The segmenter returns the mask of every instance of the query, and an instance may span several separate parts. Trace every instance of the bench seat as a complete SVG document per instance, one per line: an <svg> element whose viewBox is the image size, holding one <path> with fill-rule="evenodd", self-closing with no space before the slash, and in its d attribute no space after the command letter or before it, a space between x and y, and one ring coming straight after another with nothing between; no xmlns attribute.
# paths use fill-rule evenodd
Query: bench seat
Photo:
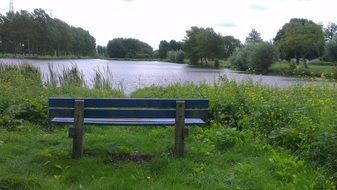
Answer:
<svg viewBox="0 0 337 190"><path fill-rule="evenodd" d="M175 119L171 118L163 118L159 119L147 118L84 118L84 124L87 125L100 125L129 126L127 125L136 126L170 126L175 125ZM55 124L65 125L73 125L74 123L74 118L54 118L50 121ZM202 125L206 123L202 120L203 119L194 118L185 118L185 125Z"/></svg>
<svg viewBox="0 0 337 190"><path fill-rule="evenodd" d="M184 150L184 139L188 134L188 130L187 126L193 126L205 124L204 120L207 118L209 101L204 99L159 99L107 98L63 98L57 97L48 99L48 113L51 123L61 125L74 125L69 130L69 137L73 138L73 145L72 158L81 158L83 155L83 143L84 131L83 129L85 125L126 126L148 126L157 127L175 126L174 134L175 142L174 155L182 158Z"/></svg>

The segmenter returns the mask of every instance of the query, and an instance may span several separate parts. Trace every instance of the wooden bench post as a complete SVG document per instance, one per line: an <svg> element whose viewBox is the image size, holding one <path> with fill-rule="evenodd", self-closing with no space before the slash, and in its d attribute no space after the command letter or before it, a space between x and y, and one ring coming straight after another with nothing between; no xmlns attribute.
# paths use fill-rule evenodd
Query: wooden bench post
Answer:
<svg viewBox="0 0 337 190"><path fill-rule="evenodd" d="M84 100L75 100L75 102L74 109L75 107L74 114L74 125L73 144L72 158L81 158L83 155L83 134L84 116Z"/></svg>
<svg viewBox="0 0 337 190"><path fill-rule="evenodd" d="M176 157L183 157L184 151L184 134L185 116L185 101L176 101L176 109L175 128L175 149L174 153Z"/></svg>

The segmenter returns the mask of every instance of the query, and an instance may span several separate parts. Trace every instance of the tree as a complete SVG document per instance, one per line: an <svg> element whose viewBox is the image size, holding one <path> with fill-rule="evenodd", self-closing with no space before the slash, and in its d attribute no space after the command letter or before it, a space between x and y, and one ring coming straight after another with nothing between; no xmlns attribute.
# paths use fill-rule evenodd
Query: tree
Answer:
<svg viewBox="0 0 337 190"><path fill-rule="evenodd" d="M267 74L269 67L273 62L276 58L276 51L272 43L266 42L261 42L259 43L251 43L247 44L244 48L237 51L232 56L231 55L230 62L241 70L244 70L251 69L257 73Z"/></svg>
<svg viewBox="0 0 337 190"><path fill-rule="evenodd" d="M261 38L261 34L254 29L252 29L252 30L246 38L245 42L246 44L253 43L263 42L263 39Z"/></svg>
<svg viewBox="0 0 337 190"><path fill-rule="evenodd" d="M151 58L153 55L153 50L151 46L147 44L136 39L128 38L116 38L114 39L109 41L107 47L107 52L110 58L135 58L137 59L140 58Z"/></svg>
<svg viewBox="0 0 337 190"><path fill-rule="evenodd" d="M174 40L172 40L169 42L168 42L165 40L161 41L160 40L159 49L159 55L160 59L164 59L167 58L167 55L169 51L175 51L182 50L183 43L182 42L178 42Z"/></svg>
<svg viewBox="0 0 337 190"><path fill-rule="evenodd" d="M237 48L241 48L242 46L242 45L239 39L237 39L232 36L225 36L224 38L223 36L224 46L224 57L227 58L231 56Z"/></svg>
<svg viewBox="0 0 337 190"><path fill-rule="evenodd" d="M167 55L167 52L170 51L170 44L165 40L161 41L160 40L159 49L159 55L160 59L165 59Z"/></svg>
<svg viewBox="0 0 337 190"><path fill-rule="evenodd" d="M337 35L337 25L334 23L329 23L325 29L324 28L324 32L326 40L326 41L330 41L334 39Z"/></svg>
<svg viewBox="0 0 337 190"><path fill-rule="evenodd" d="M99 56L103 56L103 57L107 56L107 48L104 46L98 45L97 48L97 52Z"/></svg>
<svg viewBox="0 0 337 190"><path fill-rule="evenodd" d="M211 28L206 28L192 27L191 30L186 31L187 35L185 38L184 43L184 51L189 59L190 59L191 64L196 64L200 63L201 64L205 63L207 64L209 59L214 60L214 59L223 57L224 52L223 37L219 34L215 33L213 29Z"/></svg>
<svg viewBox="0 0 337 190"><path fill-rule="evenodd" d="M87 56L95 55L95 39L86 31L81 28L70 27L68 24L58 19L52 19L43 9L36 9L31 13L24 11L13 13L9 13L5 16L0 15L0 38L2 51L8 53L24 53L40 55L62 55L73 54Z"/></svg>
<svg viewBox="0 0 337 190"><path fill-rule="evenodd" d="M324 59L328 61L337 62L337 35L336 37L328 42L327 43L325 47Z"/></svg>
<svg viewBox="0 0 337 190"><path fill-rule="evenodd" d="M324 36L322 26L318 25L313 22L306 19L291 19L289 23L286 23L278 33L274 39L274 41L277 46L281 58L289 60L292 58L296 58L296 62L299 63L299 59L301 58L304 60L304 64L305 68L309 68L307 64L306 59L311 59L322 55L324 46Z"/></svg>

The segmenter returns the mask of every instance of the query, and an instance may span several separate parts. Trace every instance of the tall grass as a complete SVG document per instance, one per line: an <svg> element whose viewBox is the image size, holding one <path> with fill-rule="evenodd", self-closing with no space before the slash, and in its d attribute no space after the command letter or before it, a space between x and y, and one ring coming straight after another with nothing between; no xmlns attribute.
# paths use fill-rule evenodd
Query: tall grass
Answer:
<svg viewBox="0 0 337 190"><path fill-rule="evenodd" d="M0 125L8 129L13 130L19 127L25 121L30 121L42 124L48 127L47 106L47 101L48 97L60 96L73 97L124 97L124 95L121 91L110 88L112 87L104 86L100 89L88 89L82 75L76 66L69 68L64 68L61 73L56 73L50 65L49 70L50 73L46 83L43 84L41 72L36 68L26 64L20 65L12 65L0 64Z"/></svg>
<svg viewBox="0 0 337 190"><path fill-rule="evenodd" d="M337 182L337 166L335 162L337 155L337 85L325 84L319 86L315 85L297 86L284 89L270 88L256 85L250 82L243 84L238 84L225 79L213 86L201 85L189 85L185 86L178 84L170 86L166 88L158 87L151 87L139 90L134 93L131 97L166 98L206 98L210 100L210 108L209 122L216 123L243 131L253 131L256 135L260 135L264 137L268 143L276 147L281 147L297 157L305 160L309 163L324 168Z"/></svg>

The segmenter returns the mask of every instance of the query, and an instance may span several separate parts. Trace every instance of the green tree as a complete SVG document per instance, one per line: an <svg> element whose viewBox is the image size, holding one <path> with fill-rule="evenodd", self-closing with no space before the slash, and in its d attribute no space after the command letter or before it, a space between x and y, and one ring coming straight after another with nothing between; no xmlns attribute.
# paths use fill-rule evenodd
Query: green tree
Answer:
<svg viewBox="0 0 337 190"><path fill-rule="evenodd" d="M224 38L223 36L224 46L224 57L227 58L231 56L234 52L236 49L241 48L242 48L242 45L239 39L237 39L232 36L225 36Z"/></svg>
<svg viewBox="0 0 337 190"><path fill-rule="evenodd" d="M252 30L246 38L245 42L246 44L253 43L263 42L263 39L261 38L261 34L254 29L252 29Z"/></svg>
<svg viewBox="0 0 337 190"><path fill-rule="evenodd" d="M3 52L12 53L24 53L40 55L65 55L69 54L84 55L95 55L95 39L86 31L81 28L69 27L71 26L60 20L51 18L43 9L36 9L31 13L23 10L23 11L13 13L9 13L5 16L0 16L0 29L1 47Z"/></svg>
<svg viewBox="0 0 337 190"><path fill-rule="evenodd" d="M324 27L324 32L326 40L326 41L330 41L334 39L337 35L337 25L334 23L329 23L325 29Z"/></svg>
<svg viewBox="0 0 337 190"><path fill-rule="evenodd" d="M274 39L274 41L277 46L281 58L289 60L292 58L296 58L296 61L298 64L301 57L304 61L304 65L306 69L308 66L306 60L314 58L322 55L324 46L324 36L322 26L318 25L313 22L306 19L291 19L289 23L286 23L278 33Z"/></svg>
<svg viewBox="0 0 337 190"><path fill-rule="evenodd" d="M261 42L259 43L251 43L247 44L244 48L240 49L233 54L230 58L230 62L238 68L238 69L243 70L248 70L248 69L252 70L257 73L267 74L269 67L273 62L276 58L276 51L272 43L266 42Z"/></svg>
<svg viewBox="0 0 337 190"><path fill-rule="evenodd" d="M159 48L159 55L160 59L165 59L167 55L167 52L170 51L170 43L165 40L161 40L163 41L160 41Z"/></svg>
<svg viewBox="0 0 337 190"><path fill-rule="evenodd" d="M325 47L324 58L327 61L337 62L337 35L336 37L328 42L327 43Z"/></svg>
<svg viewBox="0 0 337 190"><path fill-rule="evenodd" d="M128 38L116 38L114 39L109 41L107 45L107 52L110 58L134 58L138 59L147 58L152 58L153 54L153 50L151 46L147 44L136 39Z"/></svg>
<svg viewBox="0 0 337 190"><path fill-rule="evenodd" d="M102 46L98 45L97 48L97 53L98 55L103 57L107 56L107 48L104 46Z"/></svg>
<svg viewBox="0 0 337 190"><path fill-rule="evenodd" d="M187 34L184 41L184 51L189 59L190 59L191 64L207 64L209 60L213 60L217 58L222 58L224 54L224 48L223 37L219 34L215 33L215 31L211 28L206 28L192 27L191 30L186 31Z"/></svg>

